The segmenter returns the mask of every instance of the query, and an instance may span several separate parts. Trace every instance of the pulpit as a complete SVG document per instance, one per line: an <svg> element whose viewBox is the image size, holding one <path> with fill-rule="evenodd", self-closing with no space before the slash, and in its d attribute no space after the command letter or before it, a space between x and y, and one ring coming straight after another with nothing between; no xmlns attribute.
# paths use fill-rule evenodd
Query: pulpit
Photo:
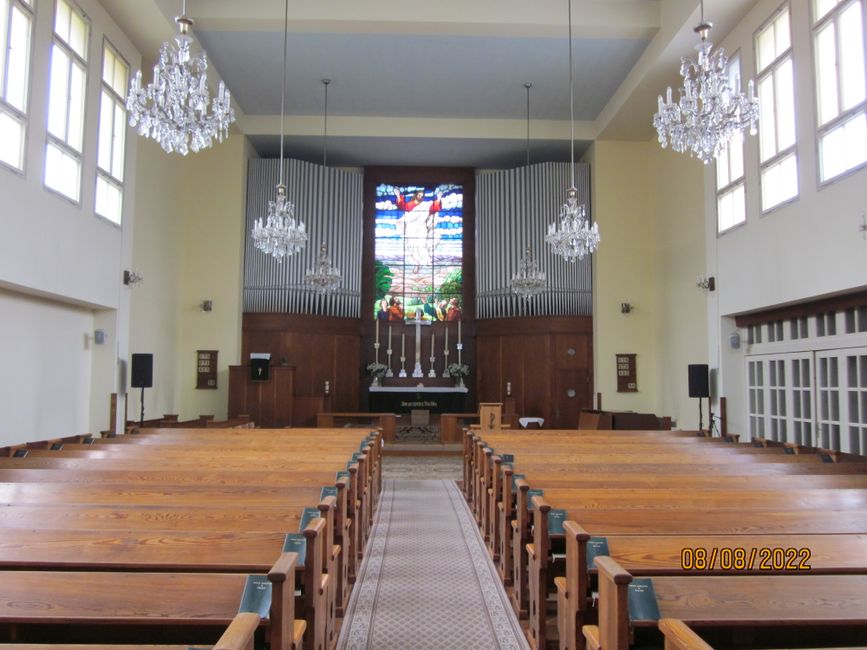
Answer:
<svg viewBox="0 0 867 650"><path fill-rule="evenodd" d="M292 425L294 378L295 366L271 366L269 379L262 381L253 381L249 365L242 366L229 366L229 394L228 417L234 417L240 414L249 414L258 427L269 428L280 428Z"/></svg>

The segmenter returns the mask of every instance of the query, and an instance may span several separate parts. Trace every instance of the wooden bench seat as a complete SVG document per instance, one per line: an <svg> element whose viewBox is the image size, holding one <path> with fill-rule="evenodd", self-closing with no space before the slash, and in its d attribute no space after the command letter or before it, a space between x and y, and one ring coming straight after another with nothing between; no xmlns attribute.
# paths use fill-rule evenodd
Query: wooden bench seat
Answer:
<svg viewBox="0 0 867 650"><path fill-rule="evenodd" d="M1 571L0 576L0 633L7 642L13 632L20 639L34 638L44 626L65 626L76 637L104 632L109 627L116 631L132 625L141 639L148 635L157 640L184 629L219 629L213 639L232 623L237 613L247 577L241 574L211 574L98 572ZM293 553L282 554L267 575L273 591L268 616L259 623L267 626L269 643L273 649L288 650L299 646L304 627L295 625L293 590L284 588L287 581L294 573L297 556Z"/></svg>
<svg viewBox="0 0 867 650"><path fill-rule="evenodd" d="M213 646L209 644L195 644L205 646L211 650L254 650L255 633L260 624L260 618L258 614L249 612L237 614L220 638ZM61 643L39 644L15 643L0 643L0 650L94 650L92 645ZM98 650L189 650L189 645L178 645L174 646L164 645L100 644ZM304 622L296 620L295 624L303 628L296 631L295 637L299 639L303 632Z"/></svg>
<svg viewBox="0 0 867 650"><path fill-rule="evenodd" d="M592 536L574 521L566 521L565 526L565 557L562 563L565 576L555 578L557 593L557 625L561 648L576 648L580 631L591 610L591 583L596 570L593 563L595 548L603 544L608 556L630 573L646 576L682 575L799 574L808 565L810 575L867 574L867 535L847 535L817 534L809 535L759 534L746 536L728 535L703 536L697 535L630 535ZM702 554L704 565L696 561L697 553ZM743 565L734 563L743 552ZM775 549L782 549L780 557L774 557Z"/></svg>
<svg viewBox="0 0 867 650"><path fill-rule="evenodd" d="M35 450L26 457L6 459L0 470L15 473L13 481L0 482L0 502L11 503L0 510L0 566L52 571L62 568L111 570L117 572L156 570L169 573L181 569L210 575L218 571L264 571L282 551L284 533L298 531L302 508L314 505L321 516L312 520L303 533L308 540L307 562L298 574L302 597L296 605L309 624L305 648L329 648L336 640L336 601L348 597L349 588L341 546L349 547L350 523L366 529L378 490L380 433L364 436L358 431L322 430L313 443L309 431L166 429L100 441L87 445L59 445L47 455ZM351 556L359 555L365 538L359 537ZM322 497L321 488L330 486L338 495ZM349 478L336 478L346 467Z"/></svg>
<svg viewBox="0 0 867 650"><path fill-rule="evenodd" d="M649 579L654 597L648 598L658 607L658 616L639 615L631 619L626 605L629 586L634 577L609 557L599 557L595 561L599 571L599 625L584 627L588 650L627 650L630 646L630 632L637 627L657 627L660 618L675 618L695 629L718 626L747 629L756 628L821 629L828 640L833 640L835 628L859 634L860 639L867 638L867 575L787 575L765 576L657 577Z"/></svg>

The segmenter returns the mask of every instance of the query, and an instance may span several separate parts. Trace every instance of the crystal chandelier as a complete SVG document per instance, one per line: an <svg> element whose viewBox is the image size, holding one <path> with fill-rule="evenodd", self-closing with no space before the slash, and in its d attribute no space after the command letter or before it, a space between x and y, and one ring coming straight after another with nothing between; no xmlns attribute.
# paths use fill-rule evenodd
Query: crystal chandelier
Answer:
<svg viewBox="0 0 867 650"><path fill-rule="evenodd" d="M737 88L732 88L729 82L728 59L722 49L711 52L713 44L707 39L713 24L704 20L703 0L701 6L701 23L693 30L701 37L701 42L696 48L698 52L697 61L683 57L680 72L684 80L678 103L673 102L671 86L667 88L666 98L658 96L658 111L653 118L653 124L657 131L660 145L664 148L670 143L673 150L682 153L688 150L691 156L698 158L706 164L719 155L734 136L749 127L751 135L755 135L760 106L755 95L753 81L749 80L747 96L740 91L740 82L738 77Z"/></svg>
<svg viewBox="0 0 867 650"><path fill-rule="evenodd" d="M540 270L537 262L533 256L529 245L519 263L518 270L513 276L510 282L510 287L515 294L526 300L543 292L546 287L546 274ZM524 84L526 90L527 116L527 134L526 161L528 171L530 164L530 89L533 85L528 82Z"/></svg>
<svg viewBox="0 0 867 650"><path fill-rule="evenodd" d="M533 256L530 248L528 247L519 263L518 272L513 275L510 285L513 292L517 295L525 299L529 299L543 292L546 287L546 274L539 269L538 263Z"/></svg>
<svg viewBox="0 0 867 650"><path fill-rule="evenodd" d="M320 247L316 265L314 269L308 271L306 275L306 283L313 289L322 294L330 293L336 290L340 283L341 279L341 275L338 269L332 266L330 257L327 253L327 249L324 241Z"/></svg>
<svg viewBox="0 0 867 650"><path fill-rule="evenodd" d="M567 199L560 211L559 220L549 225L545 241L551 246L552 252L571 262L582 259L588 254L595 252L600 241L597 223L590 226L587 218L584 204L579 205L575 179L574 144L574 89L572 55L572 39L571 0L568 5L569 25L569 64L570 86L570 159L571 185L567 192Z"/></svg>
<svg viewBox="0 0 867 650"><path fill-rule="evenodd" d="M325 294L335 291L340 284L341 278L339 270L332 266L330 258L327 253L326 245L323 241L320 247L316 267L306 273L306 284L320 293ZM323 170L327 183L327 121L328 91L329 79L323 79L324 93L324 119L323 142ZM323 194L326 194L325 182L323 184Z"/></svg>
<svg viewBox="0 0 867 650"><path fill-rule="evenodd" d="M127 101L130 126L137 127L139 135L156 140L167 153L178 152L185 156L191 149L194 153L210 146L215 138L221 143L226 136L229 125L235 121L230 94L221 80L216 98L211 99L207 81L207 57L204 51L192 56L190 50L191 38L189 33L194 21L186 15L186 4L184 0L181 15L175 18L179 28L174 47L167 41L161 45L158 63L154 67L153 81L142 89L142 72L137 71L131 83Z"/></svg>
<svg viewBox="0 0 867 650"><path fill-rule="evenodd" d="M288 0L285 1L284 16L283 71L281 99L280 151L279 180L276 199L268 203L267 219L264 223L261 217L254 222L251 237L255 248L273 257L279 262L285 257L298 252L305 247L307 240L306 228L303 222L295 219L295 205L287 199L287 189L284 179L284 135L288 26Z"/></svg>

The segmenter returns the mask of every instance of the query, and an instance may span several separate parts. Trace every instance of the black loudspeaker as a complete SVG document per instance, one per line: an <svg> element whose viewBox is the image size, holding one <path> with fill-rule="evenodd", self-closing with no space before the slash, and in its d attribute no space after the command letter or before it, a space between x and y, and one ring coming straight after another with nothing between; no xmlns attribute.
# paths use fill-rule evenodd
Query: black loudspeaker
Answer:
<svg viewBox="0 0 867 650"><path fill-rule="evenodd" d="M153 354L149 353L132 353L131 374L131 387L136 388L147 388L152 387L153 375Z"/></svg>
<svg viewBox="0 0 867 650"><path fill-rule="evenodd" d="M268 381L270 373L270 359L254 358L250 360L251 381Z"/></svg>
<svg viewBox="0 0 867 650"><path fill-rule="evenodd" d="M689 364L688 370L689 398L709 398L709 368L707 364Z"/></svg>

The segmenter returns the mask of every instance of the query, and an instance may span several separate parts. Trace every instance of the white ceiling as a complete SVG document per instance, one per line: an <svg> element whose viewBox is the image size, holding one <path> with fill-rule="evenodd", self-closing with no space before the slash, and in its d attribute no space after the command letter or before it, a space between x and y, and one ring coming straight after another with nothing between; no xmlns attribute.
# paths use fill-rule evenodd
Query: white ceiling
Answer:
<svg viewBox="0 0 867 650"><path fill-rule="evenodd" d="M411 0L290 0L287 90L287 141L289 156L321 161L323 93L321 78L329 77L329 164L358 166L372 164L508 167L523 164L525 157L525 82L531 82L533 160L568 160L569 116L567 0L440 0L434 3ZM578 154L595 138L651 139L655 96L668 84L677 85L679 56L691 54L696 38L691 29L698 17L698 0L572 0L575 100ZM238 125L263 156L277 155L283 39L283 0L187 0L187 12L196 22L194 34L208 54L213 71L232 91L239 116ZM141 51L146 81L160 43L173 35L172 17L180 12L180 0L100 0ZM705 0L706 14L717 22L716 41L742 17L754 0Z"/></svg>

